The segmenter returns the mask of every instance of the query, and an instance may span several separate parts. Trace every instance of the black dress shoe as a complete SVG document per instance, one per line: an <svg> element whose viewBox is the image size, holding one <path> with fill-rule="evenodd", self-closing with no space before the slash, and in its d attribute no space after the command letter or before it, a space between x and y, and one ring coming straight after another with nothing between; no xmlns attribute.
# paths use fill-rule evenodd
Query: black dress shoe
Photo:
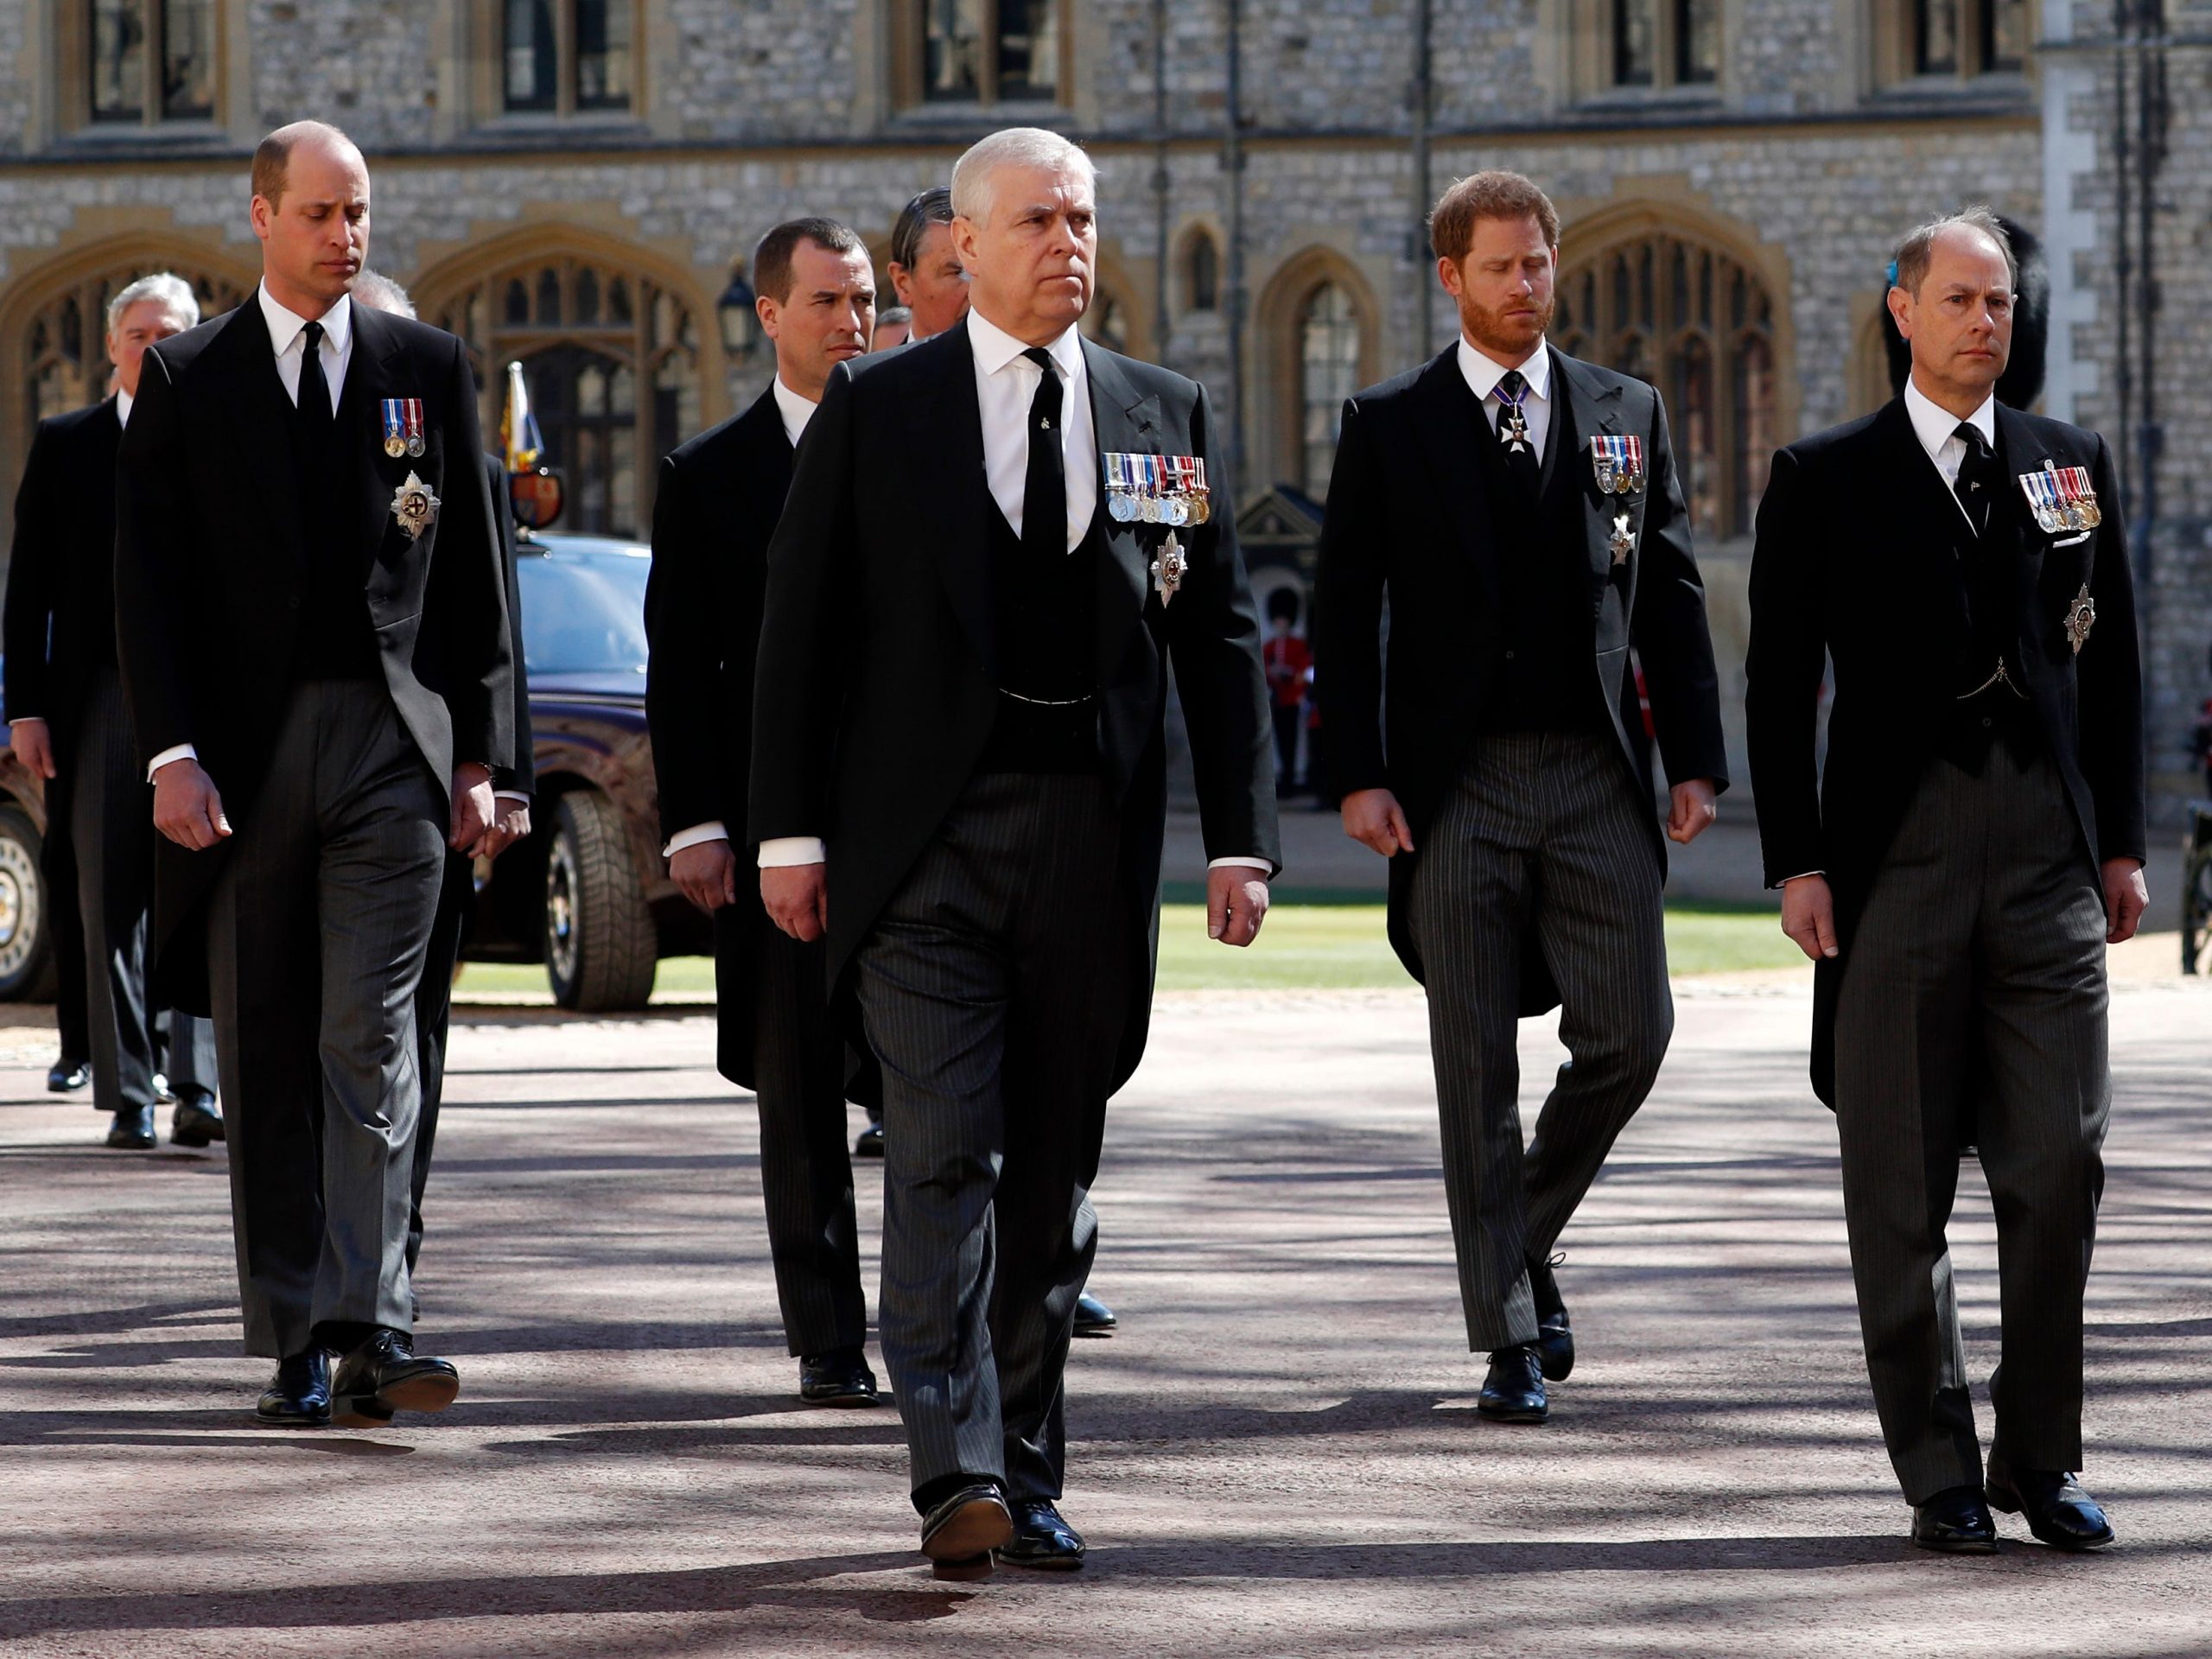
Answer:
<svg viewBox="0 0 2212 1659"><path fill-rule="evenodd" d="M1079 1296L1074 1313L1072 1333L1079 1337L1102 1337L1110 1335L1117 1326L1119 1319L1112 1309L1094 1296L1085 1293Z"/></svg>
<svg viewBox="0 0 2212 1659"><path fill-rule="evenodd" d="M331 1422L331 1391L327 1356L317 1346L283 1360L256 1408L256 1420L266 1425L287 1427L321 1427Z"/></svg>
<svg viewBox="0 0 2212 1659"><path fill-rule="evenodd" d="M1981 1488L1965 1486L1948 1489L1915 1506L1910 1541L1919 1548L1945 1553L1987 1554L1998 1552L1998 1541L1993 1522Z"/></svg>
<svg viewBox="0 0 2212 1659"><path fill-rule="evenodd" d="M863 1158L881 1159L885 1154L885 1137L882 1125L879 1122L871 1122L856 1137L854 1147L854 1156Z"/></svg>
<svg viewBox="0 0 2212 1659"><path fill-rule="evenodd" d="M800 1397L804 1403L819 1406L863 1407L880 1403L877 1382L861 1348L847 1348L800 1359Z"/></svg>
<svg viewBox="0 0 2212 1659"><path fill-rule="evenodd" d="M124 1108L114 1113L105 1144L110 1148L142 1150L153 1148L156 1144L154 1106L149 1105Z"/></svg>
<svg viewBox="0 0 2212 1659"><path fill-rule="evenodd" d="M1534 1343L1510 1346L1491 1352L1487 1376L1478 1398L1478 1409L1481 1415L1500 1422L1542 1423L1547 1420L1548 1409L1543 1374L1536 1346Z"/></svg>
<svg viewBox="0 0 2212 1659"><path fill-rule="evenodd" d="M2033 1535L2049 1546L2063 1550L2083 1551L2099 1548L2113 1542L2114 1534L2101 1506L2086 1492L2072 1471L2011 1471L1992 1458L1986 1494L1989 1505L2009 1513L2023 1514Z"/></svg>
<svg viewBox="0 0 2212 1659"><path fill-rule="evenodd" d="M1574 1346L1568 1313L1557 1287L1554 1268L1565 1258L1561 1255L1529 1266L1529 1272L1531 1289L1539 1323L1539 1336L1535 1344L1543 1376L1549 1382L1565 1381L1571 1374L1574 1361Z"/></svg>
<svg viewBox="0 0 2212 1659"><path fill-rule="evenodd" d="M180 1095L172 1119L171 1142L175 1145L198 1149L226 1139L226 1127L213 1093L206 1090L188 1087Z"/></svg>
<svg viewBox="0 0 2212 1659"><path fill-rule="evenodd" d="M1046 1500L1016 1500L1011 1506L1013 1537L995 1552L999 1564L1048 1571L1073 1571L1082 1567L1086 1548L1082 1536L1062 1517L1052 1503Z"/></svg>
<svg viewBox="0 0 2212 1659"><path fill-rule="evenodd" d="M415 1356L409 1334L387 1328L380 1328L342 1358L331 1385L333 1421L357 1426L375 1426L388 1422L397 1409L431 1413L446 1409L458 1395L460 1386L457 1369L442 1359Z"/></svg>
<svg viewBox="0 0 2212 1659"><path fill-rule="evenodd" d="M982 1482L957 1490L932 1508L922 1522L920 1542L921 1552L931 1560L936 1578L971 1580L989 1575L993 1567L993 1552L1007 1545L1014 1536L1008 1509L996 1486Z"/></svg>
<svg viewBox="0 0 2212 1659"><path fill-rule="evenodd" d="M88 1063L64 1056L57 1060L47 1074L47 1087L49 1092L66 1093L79 1090L91 1084L92 1077Z"/></svg>

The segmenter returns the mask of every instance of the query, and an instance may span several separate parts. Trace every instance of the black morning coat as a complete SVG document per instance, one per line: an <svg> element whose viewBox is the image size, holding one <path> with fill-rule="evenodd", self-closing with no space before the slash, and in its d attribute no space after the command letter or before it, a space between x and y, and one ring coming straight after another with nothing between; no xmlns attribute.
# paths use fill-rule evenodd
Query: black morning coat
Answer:
<svg viewBox="0 0 2212 1659"><path fill-rule="evenodd" d="M178 744L193 743L234 823L252 807L288 698L308 560L349 556L359 562L380 669L400 720L444 795L457 761L513 767L514 692L505 588L492 516L474 378L461 341L428 326L354 304L353 340L334 431L339 454L354 456L347 499L328 503L327 533L312 539L291 456L296 409L279 378L261 307L251 298L228 314L149 348L118 468L116 581L121 671L141 763ZM208 1013L204 920L207 897L222 863L224 844L195 853L162 838L157 844L153 950L157 995L188 1012ZM426 451L420 458L385 454L380 403L392 397L423 400ZM411 541L393 515L394 495L411 473L429 485L441 503L433 524Z"/></svg>
<svg viewBox="0 0 2212 1659"><path fill-rule="evenodd" d="M663 840L709 820L725 824L739 863L736 906L746 919L734 949L717 949L718 1068L747 1089L756 1086L754 1058L757 945L748 934L773 926L762 906L747 838L754 674L766 583L768 549L792 477L793 453L772 384L745 411L685 442L663 461L654 507L652 567L644 606L650 651L646 701Z"/></svg>
<svg viewBox="0 0 2212 1659"><path fill-rule="evenodd" d="M838 366L799 448L794 481L772 543L754 702L750 839L822 835L828 842L830 973L834 982L974 774L999 715L988 488L970 334L964 326L898 352ZM1121 818L1119 893L1126 1007L1115 1087L1135 1068L1147 1033L1165 802L1165 714L1170 659L1189 734L1207 856L1254 856L1280 865L1271 735L1255 613L1236 543L1227 481L1216 474L1211 521L1179 532L1191 564L1178 593L1164 605L1149 573L1166 529L1109 521L1097 572L1096 652L1100 770ZM1205 392L1192 380L1083 342L1098 452L1219 456Z"/></svg>
<svg viewBox="0 0 2212 1659"><path fill-rule="evenodd" d="M1408 915L1411 878L1433 814L1459 777L1498 684L1504 560L1529 558L1531 550L1501 545L1485 475L1470 446L1495 442L1459 369L1456 343L1425 365L1352 397L1344 410L1322 532L1316 603L1316 682L1325 710L1321 729L1332 784L1343 793L1388 787L1405 809L1416 851L1389 859L1389 939L1416 981L1424 976ZM1716 677L1700 579L1660 397L1649 385L1551 350L1553 411L1542 474L1548 493L1559 467L1572 468L1590 614L1590 672L1630 780L1647 799L1655 783L1629 652L1641 663L1666 777L1727 785ZM1599 491L1589 441L1596 435L1641 436L1647 479L1643 489L1619 495ZM1559 1001L1532 931L1522 950L1522 1014L1541 1014ZM1616 520L1626 512L1633 543L1624 562L1615 559ZM1665 840L1655 814L1650 833L1663 866ZM1390 630L1386 670L1381 637L1386 597Z"/></svg>
<svg viewBox="0 0 2212 1659"><path fill-rule="evenodd" d="M1834 1012L1857 917L1916 785L1955 710L1957 642L1969 626L1961 559L1972 531L1917 436L1901 397L1871 416L1807 438L1777 453L1760 511L1751 583L1748 738L1767 883L1825 871L1835 903L1840 957L1818 962L1811 1071L1819 1097L1834 1105ZM2060 772L2089 862L2145 853L2145 750L2138 643L2120 503L2109 451L2094 433L1998 404L1997 448L2006 480L1986 535L2015 565L2021 620L2012 666L2029 690L2038 728ZM2044 532L2037 524L2017 479L2049 461L2089 469L2103 521L2094 531ZM1834 677L1824 771L1816 765L1815 733L1822 675L1832 659ZM2067 625L2085 592L2096 617L2077 654Z"/></svg>
<svg viewBox="0 0 2212 1659"><path fill-rule="evenodd" d="M58 776L45 785L46 837L54 842L68 837L79 720L97 670L115 659L114 531L116 459L123 432L115 397L39 423L18 493L0 645L4 651L4 708L10 720L36 716L46 722L55 750ZM128 902L132 886L118 881L106 886L117 903ZM127 926L130 918L118 915L114 925Z"/></svg>

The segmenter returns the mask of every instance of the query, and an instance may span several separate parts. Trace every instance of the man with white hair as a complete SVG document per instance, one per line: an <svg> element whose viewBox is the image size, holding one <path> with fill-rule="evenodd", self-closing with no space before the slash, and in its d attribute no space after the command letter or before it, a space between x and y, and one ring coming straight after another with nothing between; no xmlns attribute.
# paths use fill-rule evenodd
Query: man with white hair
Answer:
<svg viewBox="0 0 2212 1659"><path fill-rule="evenodd" d="M94 1105L111 1116L108 1147L146 1150L156 1145L156 1006L148 1000L146 957L154 849L117 666L114 560L116 457L135 401L146 347L196 325L200 308L190 286L176 275L160 271L135 279L115 295L106 310L106 348L114 369L114 394L92 407L40 423L19 492L4 616L5 699L14 752L30 773L46 779L47 836L73 866L85 944L83 963ZM226 1132L215 1100L216 1066L212 1031L207 1020L172 1011L166 1069L175 1103L170 1138L177 1145L203 1148Z"/></svg>
<svg viewBox="0 0 2212 1659"><path fill-rule="evenodd" d="M1015 128L979 142L954 170L952 236L973 302L964 325L900 351L838 365L807 431L770 560L754 702L750 813L765 908L794 938L826 938L830 982L851 982L885 1081L886 1195L879 1336L907 1437L922 1548L943 1577L980 1577L994 1562L1065 1570L1081 1565L1084 1542L1058 1512L1065 1457L1062 1380L1075 1307L1096 1247L1091 1203L1108 1099L1141 1056L1148 1015L1165 804L1163 716L1171 658L1188 728L1208 852L1208 934L1233 946L1255 937L1278 859L1272 760L1256 617L1233 533L1231 505L1206 493L1212 418L1198 385L1084 341L1076 327L1092 296L1097 232L1092 167L1082 150L1050 131Z"/></svg>

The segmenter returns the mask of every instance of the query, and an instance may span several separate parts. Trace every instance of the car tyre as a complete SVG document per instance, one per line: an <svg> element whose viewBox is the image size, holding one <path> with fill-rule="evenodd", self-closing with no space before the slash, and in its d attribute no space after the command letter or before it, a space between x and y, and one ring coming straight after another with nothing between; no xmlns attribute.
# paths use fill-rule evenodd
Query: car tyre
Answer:
<svg viewBox="0 0 2212 1659"><path fill-rule="evenodd" d="M0 808L0 1001L50 1001L59 987L48 919L51 901L41 869L41 836L29 817L16 805Z"/></svg>
<svg viewBox="0 0 2212 1659"><path fill-rule="evenodd" d="M565 1008L588 1013L642 1009L649 1002L658 967L658 936L630 852L620 808L604 794L579 791L562 797L555 814L554 832L547 859L544 930L548 976L556 1002Z"/></svg>

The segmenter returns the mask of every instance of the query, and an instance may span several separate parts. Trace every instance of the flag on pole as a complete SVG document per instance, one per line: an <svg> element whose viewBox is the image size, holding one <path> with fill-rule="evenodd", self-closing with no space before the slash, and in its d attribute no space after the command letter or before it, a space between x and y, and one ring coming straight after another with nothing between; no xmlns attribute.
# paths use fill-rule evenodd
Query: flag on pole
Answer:
<svg viewBox="0 0 2212 1659"><path fill-rule="evenodd" d="M521 364L512 360L507 366L507 393L500 429L506 460L506 470L512 474L527 473L535 467L543 446L542 435L531 409Z"/></svg>

